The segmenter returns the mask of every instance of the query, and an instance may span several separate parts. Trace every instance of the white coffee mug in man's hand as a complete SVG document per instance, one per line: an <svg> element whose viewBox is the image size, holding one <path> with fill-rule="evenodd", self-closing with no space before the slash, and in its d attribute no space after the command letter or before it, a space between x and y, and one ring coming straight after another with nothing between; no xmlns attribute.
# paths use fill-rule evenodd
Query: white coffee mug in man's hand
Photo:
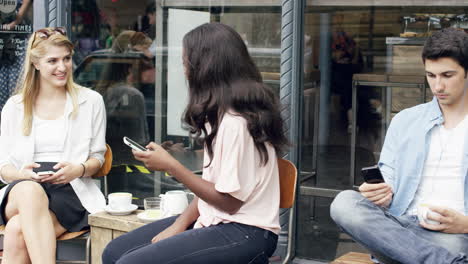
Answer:
<svg viewBox="0 0 468 264"><path fill-rule="evenodd" d="M129 210L130 207L131 209L132 199L132 195L131 193L123 192L115 192L117 193L112 193L108 195L109 205L110 209L114 210L115 211L122 211Z"/></svg>
<svg viewBox="0 0 468 264"><path fill-rule="evenodd" d="M428 217L433 216L439 216L441 215L431 210L430 209L428 204L420 204L418 207L418 218L420 222L424 222L428 224L437 225L441 224L440 223L440 222L429 219Z"/></svg>
<svg viewBox="0 0 468 264"><path fill-rule="evenodd" d="M187 195L184 191L180 191L176 190L177 191L169 191L164 194L160 194L161 200L161 205L160 205L163 216L163 217L167 217L180 214L188 207L188 202Z"/></svg>

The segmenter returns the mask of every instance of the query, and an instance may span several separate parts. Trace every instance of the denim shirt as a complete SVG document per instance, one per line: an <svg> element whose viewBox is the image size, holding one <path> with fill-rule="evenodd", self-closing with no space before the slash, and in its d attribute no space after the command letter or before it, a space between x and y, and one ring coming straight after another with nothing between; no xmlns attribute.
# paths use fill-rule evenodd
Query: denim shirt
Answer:
<svg viewBox="0 0 468 264"><path fill-rule="evenodd" d="M431 131L435 126L440 125L445 121L436 98L434 96L433 101L403 110L394 117L388 129L378 165L387 183L392 187L394 194L389 210L392 215L399 216L405 213L414 198L419 185L420 184L426 158L429 150ZM466 133L462 160L462 170L464 189L464 199L465 215L468 215L468 181L467 177L468 167L468 133Z"/></svg>

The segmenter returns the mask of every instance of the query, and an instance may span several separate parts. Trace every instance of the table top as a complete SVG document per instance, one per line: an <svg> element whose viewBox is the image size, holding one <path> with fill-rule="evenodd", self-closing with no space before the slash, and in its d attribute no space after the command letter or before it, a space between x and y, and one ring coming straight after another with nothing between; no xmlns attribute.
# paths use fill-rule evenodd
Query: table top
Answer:
<svg viewBox="0 0 468 264"><path fill-rule="evenodd" d="M133 230L146 224L146 223L138 219L137 216L138 213L143 212L143 210L138 210L128 215L122 216L111 215L106 212L101 212L90 214L88 218L88 222L91 227L99 227L109 229L117 230L125 232L128 232Z"/></svg>

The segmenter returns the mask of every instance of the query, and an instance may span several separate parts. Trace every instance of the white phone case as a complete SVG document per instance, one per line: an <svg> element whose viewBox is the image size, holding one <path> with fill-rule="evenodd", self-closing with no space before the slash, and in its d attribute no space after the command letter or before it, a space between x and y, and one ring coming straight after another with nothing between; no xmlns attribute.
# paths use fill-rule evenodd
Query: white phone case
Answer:
<svg viewBox="0 0 468 264"><path fill-rule="evenodd" d="M54 171L42 171L35 173L39 176L46 175L51 175L55 173Z"/></svg>
<svg viewBox="0 0 468 264"><path fill-rule="evenodd" d="M148 150L136 142L127 137L123 137L123 142L127 145L133 149L137 151L145 151Z"/></svg>

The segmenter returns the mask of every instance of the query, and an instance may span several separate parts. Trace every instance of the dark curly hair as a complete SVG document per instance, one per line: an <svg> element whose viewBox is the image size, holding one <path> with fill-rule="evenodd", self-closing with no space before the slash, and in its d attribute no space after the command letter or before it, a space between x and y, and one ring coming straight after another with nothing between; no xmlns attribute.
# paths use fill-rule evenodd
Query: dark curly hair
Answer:
<svg viewBox="0 0 468 264"><path fill-rule="evenodd" d="M189 126L190 133L198 139L203 134L204 142L211 160L213 156L213 144L224 114L229 111L241 116L247 121L247 128L254 141L255 146L260 155L262 164L267 164L268 156L265 144L270 143L275 149L278 154L284 151L289 144L284 134L283 123L280 113L280 106L278 98L272 90L262 82L262 78L260 73L249 54L247 48L239 34L228 26L220 23L206 23L194 29L186 34L183 40L184 58L184 63L189 86L189 101L184 114L184 123ZM210 133L207 132L206 123L210 125L211 129Z"/></svg>

